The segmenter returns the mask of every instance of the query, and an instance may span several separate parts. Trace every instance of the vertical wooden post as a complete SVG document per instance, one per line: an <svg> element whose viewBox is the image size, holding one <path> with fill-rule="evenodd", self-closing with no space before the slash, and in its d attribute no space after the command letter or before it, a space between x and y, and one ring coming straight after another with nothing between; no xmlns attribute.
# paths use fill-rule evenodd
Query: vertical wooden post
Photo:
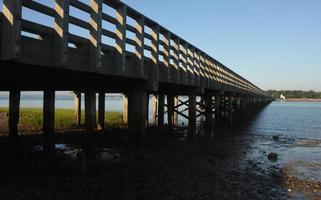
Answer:
<svg viewBox="0 0 321 200"><path fill-rule="evenodd" d="M164 105L165 99L165 95L163 94L159 94L158 97L158 125L159 127L163 127L164 125L164 110L165 106Z"/></svg>
<svg viewBox="0 0 321 200"><path fill-rule="evenodd" d="M1 29L2 33L2 45L1 56L3 60L8 60L18 58L21 56L21 32L22 10L22 0L3 0L3 8L2 13L4 17L4 18Z"/></svg>
<svg viewBox="0 0 321 200"><path fill-rule="evenodd" d="M165 73L167 78L165 79L169 81L171 80L171 74L170 65L171 67L170 60L170 40L171 36L170 32L167 32L163 34L164 36L163 42L164 44L163 53L164 51L164 63L166 67L166 69Z"/></svg>
<svg viewBox="0 0 321 200"><path fill-rule="evenodd" d="M86 92L85 95L85 126L87 131L93 131L95 128L96 130L96 93L94 92Z"/></svg>
<svg viewBox="0 0 321 200"><path fill-rule="evenodd" d="M178 98L180 97L176 96L175 95L174 102L174 106L173 110L174 108L173 118L174 126L178 126L178 113L175 111L179 108L177 107L179 102L178 103Z"/></svg>
<svg viewBox="0 0 321 200"><path fill-rule="evenodd" d="M209 94L205 94L205 126L206 137L207 139L211 139L213 127L213 116L212 112L213 108L212 102L213 103L212 99L212 95Z"/></svg>
<svg viewBox="0 0 321 200"><path fill-rule="evenodd" d="M136 30L136 34L135 43L136 41L135 49L136 61L137 73L138 77L143 77L144 75L144 27L145 23L144 20L145 20L143 15L136 20L136 27L135 25Z"/></svg>
<svg viewBox="0 0 321 200"><path fill-rule="evenodd" d="M74 108L75 116L78 128L81 124L81 92L75 92L74 101Z"/></svg>
<svg viewBox="0 0 321 200"><path fill-rule="evenodd" d="M157 25L153 27L151 33L152 38L151 43L152 50L151 53L151 59L153 63L153 81L158 81L159 79L159 35L160 27Z"/></svg>
<svg viewBox="0 0 321 200"><path fill-rule="evenodd" d="M158 106L158 102L157 97L155 94L152 99L152 122L155 126L157 123L157 118Z"/></svg>
<svg viewBox="0 0 321 200"><path fill-rule="evenodd" d="M8 119L9 135L10 137L14 138L18 136L18 126L19 120L20 102L21 92L19 91L10 91L9 96L9 121Z"/></svg>
<svg viewBox="0 0 321 200"><path fill-rule="evenodd" d="M180 44L180 40L179 38L175 38L174 40L173 47L173 55L174 59L173 61L175 70L174 68L174 72L176 73L173 74L173 78L171 79L175 80L175 82L179 83L180 81L180 68L179 64Z"/></svg>
<svg viewBox="0 0 321 200"><path fill-rule="evenodd" d="M128 125L128 95L123 95L123 123L124 125Z"/></svg>
<svg viewBox="0 0 321 200"><path fill-rule="evenodd" d="M221 111L222 105L222 98L220 94L218 93L216 94L215 95L215 123L216 127L219 127L221 119L222 119L222 109Z"/></svg>
<svg viewBox="0 0 321 200"><path fill-rule="evenodd" d="M45 135L52 135L54 132L55 112L55 91L53 90L45 90L44 92L43 111L43 131Z"/></svg>
<svg viewBox="0 0 321 200"><path fill-rule="evenodd" d="M99 93L98 110L98 122L99 126L103 131L105 127L105 92L101 92Z"/></svg>
<svg viewBox="0 0 321 200"><path fill-rule="evenodd" d="M194 94L190 94L189 97L189 123L188 138L190 139L194 139L195 134L196 130L196 95Z"/></svg>
<svg viewBox="0 0 321 200"><path fill-rule="evenodd" d="M101 71L101 45L102 25L102 10L103 0L91 0L90 7L91 7L90 11L90 30L89 39L90 43L89 48L89 65L90 69L89 71L93 72L97 72Z"/></svg>
<svg viewBox="0 0 321 200"><path fill-rule="evenodd" d="M181 77L184 77L184 80L181 81L185 84L187 84L189 79L188 78L189 74L188 76L189 72L188 63L188 44L186 43L183 44L182 53L182 65L184 69L184 76Z"/></svg>
<svg viewBox="0 0 321 200"><path fill-rule="evenodd" d="M169 137L173 136L173 131L174 131L173 127L174 123L174 95L170 94L168 94L167 97L167 107L168 121Z"/></svg>
<svg viewBox="0 0 321 200"><path fill-rule="evenodd" d="M146 91L134 91L129 97L129 128L131 140L135 142L140 150L143 148L144 142L144 136L146 128L147 123L146 108L147 107L146 96L147 95Z"/></svg>
<svg viewBox="0 0 321 200"><path fill-rule="evenodd" d="M150 96L147 92L146 97L146 120L147 124L146 124L148 127L149 123L149 104Z"/></svg>
<svg viewBox="0 0 321 200"><path fill-rule="evenodd" d="M54 49L54 61L56 66L61 67L65 67L67 66L68 58L68 35L69 29L68 31L69 23L69 0L55 0L55 21L54 28L55 32Z"/></svg>
<svg viewBox="0 0 321 200"><path fill-rule="evenodd" d="M126 71L126 65L125 67L126 59L126 48L125 50L126 44L126 22L127 10L127 6L125 5L121 5L116 11L116 47L115 68L115 72L120 74Z"/></svg>
<svg viewBox="0 0 321 200"><path fill-rule="evenodd" d="M188 62L188 75L189 79L188 77L189 84L195 84L194 79L194 50L192 46L191 48L187 50L188 58L189 59Z"/></svg>

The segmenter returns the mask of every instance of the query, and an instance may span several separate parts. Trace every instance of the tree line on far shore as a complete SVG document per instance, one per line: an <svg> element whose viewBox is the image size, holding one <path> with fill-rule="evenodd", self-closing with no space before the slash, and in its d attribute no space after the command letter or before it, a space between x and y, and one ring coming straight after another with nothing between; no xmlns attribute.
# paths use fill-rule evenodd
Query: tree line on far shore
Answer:
<svg viewBox="0 0 321 200"><path fill-rule="evenodd" d="M321 92L317 92L310 90L311 91L293 90L279 90L281 91L273 90L269 90L268 89L267 94L275 98L280 98L281 95L285 96L285 98L290 99L321 99Z"/></svg>

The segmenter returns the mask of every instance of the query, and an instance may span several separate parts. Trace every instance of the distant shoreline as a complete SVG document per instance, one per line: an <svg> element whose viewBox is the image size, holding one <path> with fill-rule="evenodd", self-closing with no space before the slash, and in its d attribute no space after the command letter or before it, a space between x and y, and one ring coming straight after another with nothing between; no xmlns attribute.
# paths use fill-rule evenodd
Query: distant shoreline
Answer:
<svg viewBox="0 0 321 200"><path fill-rule="evenodd" d="M277 99L277 101L293 102L321 102L321 99L284 99L286 100Z"/></svg>

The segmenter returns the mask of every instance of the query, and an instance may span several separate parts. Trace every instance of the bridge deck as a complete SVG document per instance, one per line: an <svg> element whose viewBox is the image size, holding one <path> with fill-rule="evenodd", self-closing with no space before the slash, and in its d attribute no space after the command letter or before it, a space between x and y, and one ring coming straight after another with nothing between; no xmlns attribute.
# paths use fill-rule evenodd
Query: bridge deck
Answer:
<svg viewBox="0 0 321 200"><path fill-rule="evenodd" d="M52 8L35 1L29 0L14 1L4 0L3 13L1 17L1 56L2 62L1 73L6 75L8 80L2 84L3 89L12 86L14 78L16 83L28 76L36 76L34 78L54 81L58 77L71 84L65 84L68 89L76 81L80 85L88 83L98 86L103 84L116 85L127 85L122 82L135 83L145 85L149 91L157 91L161 88L196 89L201 92L205 90L218 90L263 96L263 91L207 54L157 23L118 0L94 0L88 5L76 0L51 0L56 7ZM54 26L44 25L21 17L25 8L44 14L53 18ZM71 15L68 10L72 7L81 10L90 16L90 20L86 21ZM89 32L88 38L71 33L69 29L70 25L81 27ZM102 38L107 38L115 42L114 46L107 45ZM111 24L114 30L109 29L104 26L105 22ZM105 12L105 6L114 12ZM12 63L20 64L16 68L12 67ZM56 80L55 87L60 88Z"/></svg>

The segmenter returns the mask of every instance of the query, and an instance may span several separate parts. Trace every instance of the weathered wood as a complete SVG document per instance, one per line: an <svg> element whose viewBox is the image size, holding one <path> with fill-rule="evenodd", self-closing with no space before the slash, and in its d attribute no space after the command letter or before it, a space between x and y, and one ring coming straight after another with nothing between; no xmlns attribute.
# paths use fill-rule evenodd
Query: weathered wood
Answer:
<svg viewBox="0 0 321 200"><path fill-rule="evenodd" d="M124 125L128 125L128 95L123 95L123 123Z"/></svg>
<svg viewBox="0 0 321 200"><path fill-rule="evenodd" d="M2 36L1 41L2 39L2 45L1 56L2 60L6 60L17 59L21 57L21 31L22 9L22 1L20 0L3 0L3 8L2 13L4 17L4 19L1 25Z"/></svg>
<svg viewBox="0 0 321 200"><path fill-rule="evenodd" d="M101 57L102 51L101 53L101 49L102 21L102 10L103 0L91 0L90 7L90 30L89 39L90 43L89 48L89 67L90 67L89 71L92 72L97 72L101 71L102 64L101 63Z"/></svg>
<svg viewBox="0 0 321 200"><path fill-rule="evenodd" d="M86 92L85 95L85 126L87 131L92 131L96 129L96 93L92 92Z"/></svg>
<svg viewBox="0 0 321 200"><path fill-rule="evenodd" d="M69 17L69 0L56 0L55 3L55 23L54 28L55 32L54 49L54 62L56 66L61 67L66 67L68 64L68 47Z"/></svg>
<svg viewBox="0 0 321 200"><path fill-rule="evenodd" d="M164 125L164 114L165 104L164 106L165 100L165 95L163 94L159 94L158 97L158 125L159 127L163 127Z"/></svg>
<svg viewBox="0 0 321 200"><path fill-rule="evenodd" d="M158 102L157 97L155 94L152 98L152 122L155 126L157 123L157 118L158 106Z"/></svg>
<svg viewBox="0 0 321 200"><path fill-rule="evenodd" d="M127 10L127 6L123 5L121 5L116 11L116 22L117 20L116 27L116 46L115 69L116 74L120 74L126 71L126 48L125 50L126 44L126 22Z"/></svg>
<svg viewBox="0 0 321 200"><path fill-rule="evenodd" d="M55 91L53 90L45 90L44 92L43 111L43 131L45 135L50 135L54 134L54 130L55 130L54 126L55 122Z"/></svg>
<svg viewBox="0 0 321 200"><path fill-rule="evenodd" d="M195 94L191 94L190 96L189 94L189 122L188 137L189 139L193 139L195 135L196 131L196 96Z"/></svg>
<svg viewBox="0 0 321 200"><path fill-rule="evenodd" d="M163 62L166 68L164 72L165 78L166 76L165 80L170 81L171 81L171 77L170 62L170 43L171 33L169 32L167 32L162 35L164 36L162 41L163 43Z"/></svg>
<svg viewBox="0 0 321 200"><path fill-rule="evenodd" d="M136 64L137 70L136 70L138 77L143 77L144 75L144 27L145 23L144 22L145 18L143 17L139 17L136 21L135 30L136 34L135 41L135 46Z"/></svg>
<svg viewBox="0 0 321 200"><path fill-rule="evenodd" d="M134 141L139 149L143 149L142 148L144 144L144 136L147 124L147 118L146 113L147 103L146 98L147 94L146 91L135 91L130 95L129 96L129 106L128 111L129 109L129 115L128 126L130 133L130 137L132 141Z"/></svg>
<svg viewBox="0 0 321 200"><path fill-rule="evenodd" d="M169 136L170 138L173 134L174 128L173 130L174 124L174 97L175 99L174 95L170 94L168 94L167 97L167 107L168 123Z"/></svg>
<svg viewBox="0 0 321 200"><path fill-rule="evenodd" d="M178 111L178 107L177 107L179 103L177 102L179 102L178 99L180 97L176 96L174 98L174 105L173 110L174 108L173 118L173 122L174 126L178 126L178 113L175 111Z"/></svg>
<svg viewBox="0 0 321 200"><path fill-rule="evenodd" d="M104 92L100 92L99 94L98 107L98 124L100 129L104 130L105 126L105 94Z"/></svg>
<svg viewBox="0 0 321 200"><path fill-rule="evenodd" d="M213 104L212 95L210 94L205 94L204 101L205 99L205 133L206 133L205 135L207 139L211 139L213 130L213 111L212 113L213 108Z"/></svg>
<svg viewBox="0 0 321 200"><path fill-rule="evenodd" d="M9 136L14 138L18 136L18 126L19 120L20 102L21 92L19 91L14 90L9 92L9 118L8 122L9 132Z"/></svg>
<svg viewBox="0 0 321 200"><path fill-rule="evenodd" d="M75 92L74 99L74 111L77 124L78 128L81 124L81 93L79 92Z"/></svg>
<svg viewBox="0 0 321 200"><path fill-rule="evenodd" d="M176 38L172 41L174 41L173 46L173 58L174 56L173 63L174 67L173 72L173 78L171 79L177 83L181 82L180 81L180 72L181 70L179 66L179 60L180 44L180 39L178 38Z"/></svg>

